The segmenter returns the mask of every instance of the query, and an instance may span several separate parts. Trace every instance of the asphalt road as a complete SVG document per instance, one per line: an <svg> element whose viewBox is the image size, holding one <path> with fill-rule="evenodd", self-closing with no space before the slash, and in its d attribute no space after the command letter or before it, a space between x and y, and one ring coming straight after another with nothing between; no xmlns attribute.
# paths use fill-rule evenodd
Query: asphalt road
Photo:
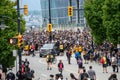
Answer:
<svg viewBox="0 0 120 80"><path fill-rule="evenodd" d="M76 61L74 57L74 54L71 59L71 64L68 64L66 57L67 56L58 56L57 59L57 63L52 65L52 70L47 70L47 64L45 58L39 58L38 54L37 53L35 57L29 56L22 56L22 60L25 60L26 57L30 63L30 68L34 70L35 72L35 78L32 80L38 80L39 77L40 79L41 80L45 80L49 79L49 75L51 74L55 75L55 74L59 73L58 70L57 65L60 59L61 60L62 60L64 64L64 68L63 73L64 79L62 80L66 80L67 77L68 79L69 80L70 80L70 78L69 74L72 73L78 78L79 77L78 74L78 67ZM93 70L95 70L97 76L97 80L108 80L108 78L113 72L112 73L112 69L111 65L109 68L108 66L108 73L103 73L102 70L102 65L99 64L94 62L91 63L90 61L89 64L84 64L84 65L87 71L90 65L91 65L93 66ZM118 80L120 80L120 70L118 74L117 72ZM16 70L16 66L13 70L15 72Z"/></svg>

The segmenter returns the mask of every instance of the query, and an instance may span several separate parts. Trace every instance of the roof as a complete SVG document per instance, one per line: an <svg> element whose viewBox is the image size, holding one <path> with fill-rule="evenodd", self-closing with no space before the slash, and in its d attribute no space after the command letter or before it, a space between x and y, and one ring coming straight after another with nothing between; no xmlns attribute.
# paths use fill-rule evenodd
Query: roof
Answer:
<svg viewBox="0 0 120 80"><path fill-rule="evenodd" d="M44 44L42 48L40 49L53 49L54 45L55 44Z"/></svg>

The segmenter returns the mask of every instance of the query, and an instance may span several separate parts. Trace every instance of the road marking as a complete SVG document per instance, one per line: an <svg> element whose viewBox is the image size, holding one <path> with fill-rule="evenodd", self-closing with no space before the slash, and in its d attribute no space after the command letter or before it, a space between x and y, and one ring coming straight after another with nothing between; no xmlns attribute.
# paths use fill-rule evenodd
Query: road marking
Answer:
<svg viewBox="0 0 120 80"><path fill-rule="evenodd" d="M43 74L40 75L47 78L47 75Z"/></svg>
<svg viewBox="0 0 120 80"><path fill-rule="evenodd" d="M75 71L74 71L67 69L63 69L66 71L72 73L79 74ZM39 61L40 63L46 65L48 64L40 60ZM57 68L59 68L55 65L52 65L52 67Z"/></svg>

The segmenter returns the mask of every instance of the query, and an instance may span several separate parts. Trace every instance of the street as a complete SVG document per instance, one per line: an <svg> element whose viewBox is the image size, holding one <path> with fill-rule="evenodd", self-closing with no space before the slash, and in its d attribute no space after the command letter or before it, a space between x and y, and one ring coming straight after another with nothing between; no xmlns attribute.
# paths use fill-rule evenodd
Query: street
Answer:
<svg viewBox="0 0 120 80"><path fill-rule="evenodd" d="M29 56L22 56L22 60L25 60L26 57L30 63L30 68L34 70L35 72L35 78L32 80L39 80L40 77L40 80L45 80L49 79L49 75L52 74L54 75L60 72L58 72L57 64L59 62L59 60L62 60L64 64L64 68L63 73L64 79L62 80L66 80L67 77L68 79L69 80L70 80L70 78L69 74L72 73L78 78L78 67L76 61L74 57L74 55L72 55L71 62L71 64L68 64L67 59L65 55L63 56L57 56L57 62L56 64L53 64L52 66L52 70L47 70L47 68L46 59L44 58L39 58L38 53L37 53L35 57ZM89 64L84 64L84 65L87 71L90 65L94 66L93 67L93 70L95 70L97 76L97 80L108 80L108 78L112 72L112 67L110 67L112 66L108 67L108 73L103 73L102 70L102 65L99 64L94 62L89 62ZM118 79L119 80L120 80L120 73L117 73ZM15 68L12 70L15 71Z"/></svg>

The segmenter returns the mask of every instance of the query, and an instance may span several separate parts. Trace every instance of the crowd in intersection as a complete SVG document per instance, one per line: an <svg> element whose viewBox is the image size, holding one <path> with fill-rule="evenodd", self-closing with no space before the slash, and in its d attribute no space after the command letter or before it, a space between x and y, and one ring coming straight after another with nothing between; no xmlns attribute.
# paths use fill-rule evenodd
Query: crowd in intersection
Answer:
<svg viewBox="0 0 120 80"><path fill-rule="evenodd" d="M120 60L120 54L118 50L113 48L114 45L106 41L105 40L101 46L98 46L93 42L93 38L90 33L89 29L85 29L82 31L79 29L75 30L77 31L71 30L56 30L52 32L52 42L54 42L55 43L57 47L56 47L60 52L59 56L66 55L68 60L68 64L71 64L71 55L75 55L75 58L78 65L77 64L78 68L79 78L78 80L87 80L87 78L91 78L89 79L94 80L96 79L96 75L94 70L91 68L95 66L90 66L89 69L91 70L87 71L85 68L84 64L88 64L90 62L94 61L98 63L102 64L103 69L103 73L106 73L110 70L107 70L108 65L109 66L112 66L113 70L113 72L119 72ZM39 50L45 43L50 43L49 38L49 34L48 32L44 30L38 33L31 30L30 32L24 34L25 48L23 49L25 53L25 55L30 55L31 53L34 57L35 56L34 52L35 50ZM74 75L73 73L70 74L71 80L77 80ZM109 78L115 78L117 77L116 74L112 74ZM59 78L59 75L56 75L56 78L55 80L59 80L57 78ZM111 80L120 80L118 79L108 79ZM64 61L63 63L62 60L59 62L62 62L64 66ZM62 69L61 70L59 69L62 75ZM59 65L58 68L61 68L59 63ZM51 78L53 78L53 75L51 75ZM64 53L65 51L65 55ZM65 67L61 67L63 68Z"/></svg>

